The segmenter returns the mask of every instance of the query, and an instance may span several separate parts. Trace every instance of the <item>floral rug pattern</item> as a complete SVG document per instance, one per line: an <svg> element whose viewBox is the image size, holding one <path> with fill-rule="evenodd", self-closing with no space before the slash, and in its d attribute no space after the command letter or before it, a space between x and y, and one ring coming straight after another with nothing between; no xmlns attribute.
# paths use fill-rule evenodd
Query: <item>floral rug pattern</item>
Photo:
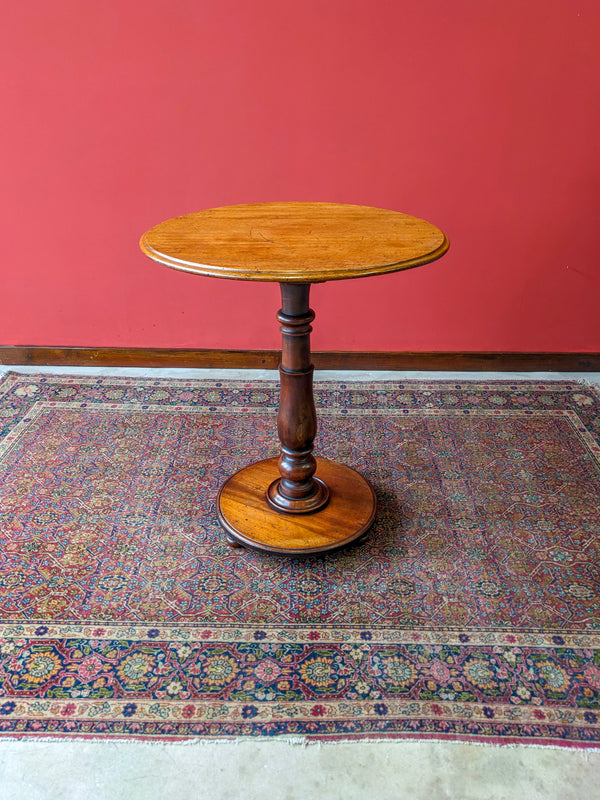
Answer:
<svg viewBox="0 0 600 800"><path fill-rule="evenodd" d="M229 548L215 517L215 498L222 481L241 466L278 453L275 422L279 388L270 382L201 381L9 374L0 384L0 735L175 738L279 736L326 738L433 738L596 746L600 745L600 399L595 389L575 382L448 382L316 383L315 396L319 419L316 453L348 463L370 479L378 495L378 515L366 542L328 556L294 559Z"/></svg>

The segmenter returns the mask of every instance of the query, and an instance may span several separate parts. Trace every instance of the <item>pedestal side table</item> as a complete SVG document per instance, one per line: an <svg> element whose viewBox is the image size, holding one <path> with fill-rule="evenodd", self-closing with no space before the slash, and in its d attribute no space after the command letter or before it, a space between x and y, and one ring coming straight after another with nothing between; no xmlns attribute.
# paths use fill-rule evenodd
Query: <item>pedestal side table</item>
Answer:
<svg viewBox="0 0 600 800"><path fill-rule="evenodd" d="M283 305L277 316L282 332L282 353L280 369L280 399L277 423L282 455L250 465L231 476L218 491L217 513L230 544L276 553L300 556L335 550L364 536L375 518L376 496L369 482L351 467L312 455L317 423L313 394L313 368L310 355L310 334L314 314L308 303L311 283L373 276L416 267L440 258L450 246L444 232L422 219L389 210L347 204L282 202L229 206L192 213L162 222L141 236L141 250L152 259L171 268L205 276L248 281L279 282Z"/></svg>

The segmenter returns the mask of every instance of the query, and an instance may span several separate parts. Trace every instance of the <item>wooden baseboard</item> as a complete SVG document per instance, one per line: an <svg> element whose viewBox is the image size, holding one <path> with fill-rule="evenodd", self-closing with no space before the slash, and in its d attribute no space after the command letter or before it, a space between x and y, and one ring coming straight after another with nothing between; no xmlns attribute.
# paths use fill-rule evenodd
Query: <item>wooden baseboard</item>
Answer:
<svg viewBox="0 0 600 800"><path fill-rule="evenodd" d="M600 372L600 353L500 352L394 352L331 351L312 353L315 369L344 370L390 370L534 372L539 371L576 372ZM279 350L211 350L152 348L123 348L111 347L99 348L20 346L0 346L0 365L55 366L100 366L190 368L226 368L237 369L250 368L277 369L280 358Z"/></svg>

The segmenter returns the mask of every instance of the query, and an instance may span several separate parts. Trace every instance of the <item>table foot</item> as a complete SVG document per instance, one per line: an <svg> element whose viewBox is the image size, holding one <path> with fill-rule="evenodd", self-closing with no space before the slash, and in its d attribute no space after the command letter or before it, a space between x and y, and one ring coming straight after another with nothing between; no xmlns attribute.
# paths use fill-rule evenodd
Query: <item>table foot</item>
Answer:
<svg viewBox="0 0 600 800"><path fill-rule="evenodd" d="M325 506L314 512L300 514L280 512L272 507L267 500L267 490L279 477L278 458L272 458L246 467L229 478L220 490L217 505L218 518L225 530L228 543L269 552L300 556L328 552L345 546L364 537L375 517L376 505L375 493L367 480L350 467L317 457L316 478L329 488L329 500Z"/></svg>
<svg viewBox="0 0 600 800"><path fill-rule="evenodd" d="M238 549L243 548L243 545L229 533L226 533L226 542L231 548Z"/></svg>

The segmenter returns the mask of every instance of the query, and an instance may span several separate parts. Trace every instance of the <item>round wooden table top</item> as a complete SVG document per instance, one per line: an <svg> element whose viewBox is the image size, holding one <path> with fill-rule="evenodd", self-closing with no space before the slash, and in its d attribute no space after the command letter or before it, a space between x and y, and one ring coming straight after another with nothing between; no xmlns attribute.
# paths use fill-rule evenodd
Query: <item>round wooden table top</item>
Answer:
<svg viewBox="0 0 600 800"><path fill-rule="evenodd" d="M229 206L192 213L160 223L141 236L141 250L153 260L173 268L206 276L243 280L301 283L310 283L372 276L416 267L441 257L450 245L443 232L428 222L406 214L378 208L345 204L282 202Z"/></svg>

